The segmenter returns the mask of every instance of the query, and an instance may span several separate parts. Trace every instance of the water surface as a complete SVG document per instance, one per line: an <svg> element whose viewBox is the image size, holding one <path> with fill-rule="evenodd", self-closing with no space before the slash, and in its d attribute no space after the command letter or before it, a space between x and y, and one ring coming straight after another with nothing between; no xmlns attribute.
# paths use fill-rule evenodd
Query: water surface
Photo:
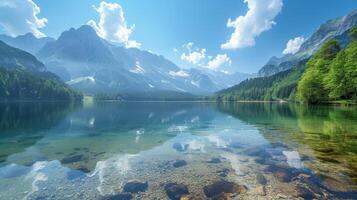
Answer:
<svg viewBox="0 0 357 200"><path fill-rule="evenodd" d="M181 199L226 199L230 197L234 199L299 199L357 199L357 107L308 107L294 104L262 103L228 103L224 104L189 102L101 102L92 104L78 105L59 103L20 103L0 104L0 199Z"/></svg>

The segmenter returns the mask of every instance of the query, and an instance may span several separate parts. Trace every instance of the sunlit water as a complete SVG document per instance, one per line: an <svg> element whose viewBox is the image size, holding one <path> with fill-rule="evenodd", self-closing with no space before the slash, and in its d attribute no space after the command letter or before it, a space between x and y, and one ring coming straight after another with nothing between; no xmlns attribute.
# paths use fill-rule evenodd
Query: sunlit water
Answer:
<svg viewBox="0 0 357 200"><path fill-rule="evenodd" d="M218 104L214 103L164 102L134 102L130 103L116 102L102 102L82 105L68 105L61 103L20 103L0 104L0 199L177 199L278 199L295 199L299 198L312 199L357 199L357 108L319 107L309 107L291 104L236 103ZM125 189L127 183L137 183L132 191ZM175 183L177 188L169 188Z"/></svg>

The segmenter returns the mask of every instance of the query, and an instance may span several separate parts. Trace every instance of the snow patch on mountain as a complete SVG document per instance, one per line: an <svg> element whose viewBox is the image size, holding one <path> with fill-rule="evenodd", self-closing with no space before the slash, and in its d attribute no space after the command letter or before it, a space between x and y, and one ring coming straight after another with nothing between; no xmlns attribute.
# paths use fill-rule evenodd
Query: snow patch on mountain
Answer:
<svg viewBox="0 0 357 200"><path fill-rule="evenodd" d="M138 74L144 74L145 72L145 70L142 66L141 68L140 62L136 61L136 64L134 68L130 70L130 72Z"/></svg>

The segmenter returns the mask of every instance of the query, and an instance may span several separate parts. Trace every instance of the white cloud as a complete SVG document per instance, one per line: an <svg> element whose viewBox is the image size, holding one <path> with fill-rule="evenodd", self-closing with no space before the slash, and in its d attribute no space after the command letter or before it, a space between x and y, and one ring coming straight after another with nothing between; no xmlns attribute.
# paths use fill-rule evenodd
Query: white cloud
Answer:
<svg viewBox="0 0 357 200"><path fill-rule="evenodd" d="M0 0L0 28L10 35L15 36L31 32L37 37L45 37L45 34L39 30L45 27L48 21L46 18L40 18L37 16L40 12L40 8L31 0Z"/></svg>
<svg viewBox="0 0 357 200"><path fill-rule="evenodd" d="M99 5L99 7L93 7L99 14L99 22L97 23L93 20L89 20L88 24L94 28L99 36L111 42L120 43L124 44L126 48L140 48L141 45L142 44L134 40L130 40L129 38L135 27L135 25L128 27L125 19L123 10L121 6L117 3L109 3L102 1Z"/></svg>
<svg viewBox="0 0 357 200"><path fill-rule="evenodd" d="M255 45L255 38L265 31L270 30L275 23L274 19L278 14L281 10L283 4L282 0L244 0L244 2L248 4L248 10L245 16L238 16L233 22L230 18L227 23L227 28L234 28L234 31L231 36L229 40L225 43L221 45L221 48L226 49L235 49L253 46Z"/></svg>
<svg viewBox="0 0 357 200"><path fill-rule="evenodd" d="M168 73L172 76L177 77L186 77L190 76L187 72L183 70L180 70L176 72L175 71L171 71Z"/></svg>
<svg viewBox="0 0 357 200"><path fill-rule="evenodd" d="M217 70L220 67L226 64L231 65L232 61L231 60L227 55L228 54L218 54L216 57L209 61L206 67L209 69L213 70Z"/></svg>
<svg viewBox="0 0 357 200"><path fill-rule="evenodd" d="M201 49L197 48L193 50L193 48L192 50L194 44L191 42L188 43L182 46L187 49L188 53L182 53L181 57L181 61L182 60L189 62L193 64L198 65L206 58L206 49Z"/></svg>
<svg viewBox="0 0 357 200"><path fill-rule="evenodd" d="M293 39L291 39L287 42L286 47L283 51L282 53L285 54L294 54L298 51L299 51L300 48L303 43L304 43L305 39L302 37L297 37Z"/></svg>
<svg viewBox="0 0 357 200"><path fill-rule="evenodd" d="M214 57L210 55L206 55L206 49L204 48L201 49L197 47L195 47L193 42L188 42L182 46L187 52L181 54L181 60L183 60L198 66L204 68L212 70L216 70L221 67L225 65L231 65L232 62L230 58L227 54L218 54ZM179 52L176 48L177 51L174 50L174 52Z"/></svg>

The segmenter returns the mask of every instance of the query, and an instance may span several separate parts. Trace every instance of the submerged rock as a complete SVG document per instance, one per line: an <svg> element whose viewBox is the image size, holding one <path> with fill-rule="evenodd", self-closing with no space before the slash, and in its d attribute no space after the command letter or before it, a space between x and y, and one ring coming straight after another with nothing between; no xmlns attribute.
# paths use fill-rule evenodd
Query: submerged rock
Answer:
<svg viewBox="0 0 357 200"><path fill-rule="evenodd" d="M68 164L80 161L83 159L83 155L75 155L73 156L69 156L62 159L61 162L63 164Z"/></svg>
<svg viewBox="0 0 357 200"><path fill-rule="evenodd" d="M172 148L179 152L183 152L187 150L189 146L188 144L174 143L172 147L174 147Z"/></svg>
<svg viewBox="0 0 357 200"><path fill-rule="evenodd" d="M247 149L243 151L243 153L249 156L252 156L266 158L270 158L271 156L266 150L260 147L253 147L248 149Z"/></svg>
<svg viewBox="0 0 357 200"><path fill-rule="evenodd" d="M133 198L132 194L128 193L121 193L113 195L103 197L102 200L131 200Z"/></svg>
<svg viewBox="0 0 357 200"><path fill-rule="evenodd" d="M174 160L173 167L177 168L180 167L187 165L187 162L184 160L176 160L175 162Z"/></svg>
<svg viewBox="0 0 357 200"><path fill-rule="evenodd" d="M211 198L209 199L214 200L231 200L232 198L231 199L232 193L221 193L219 194L218 195Z"/></svg>
<svg viewBox="0 0 357 200"><path fill-rule="evenodd" d="M320 185L324 188L330 191L331 192L351 192L355 189L353 188L352 188L350 184L347 184L336 179L328 176L321 175L317 176L320 178ZM357 194L357 191L353 191L356 192Z"/></svg>
<svg viewBox="0 0 357 200"><path fill-rule="evenodd" d="M209 198L218 199L217 197L222 195L225 194L239 194L243 193L247 191L247 187L243 185L239 185L233 182L223 181L225 180L221 180L209 185L205 186L203 189L205 195Z"/></svg>
<svg viewBox="0 0 357 200"><path fill-rule="evenodd" d="M284 182L290 182L293 177L294 177L295 173L294 174L294 169L286 167L275 165L268 165L264 170L264 172L272 173L279 181Z"/></svg>
<svg viewBox="0 0 357 200"><path fill-rule="evenodd" d="M185 196L189 194L189 190L188 190L187 186L186 186L182 184L173 183L169 183L165 185L164 189L168 197L172 200L181 200L181 198L186 197L188 196Z"/></svg>
<svg viewBox="0 0 357 200"><path fill-rule="evenodd" d="M306 200L311 200L315 198L316 197L314 193L315 192L313 192L309 189L305 187L301 186L297 186L296 191L297 192L295 196L297 197L301 197Z"/></svg>
<svg viewBox="0 0 357 200"><path fill-rule="evenodd" d="M144 192L146 191L148 187L148 183L146 182L142 182L134 180L129 182L124 185L123 190L125 192L133 193Z"/></svg>
<svg viewBox="0 0 357 200"><path fill-rule="evenodd" d="M256 176L257 182L262 185L266 185L267 183L267 181L265 177L262 173L258 172Z"/></svg>
<svg viewBox="0 0 357 200"><path fill-rule="evenodd" d="M213 158L209 160L206 162L208 163L214 164L221 163L221 160L218 158Z"/></svg>

